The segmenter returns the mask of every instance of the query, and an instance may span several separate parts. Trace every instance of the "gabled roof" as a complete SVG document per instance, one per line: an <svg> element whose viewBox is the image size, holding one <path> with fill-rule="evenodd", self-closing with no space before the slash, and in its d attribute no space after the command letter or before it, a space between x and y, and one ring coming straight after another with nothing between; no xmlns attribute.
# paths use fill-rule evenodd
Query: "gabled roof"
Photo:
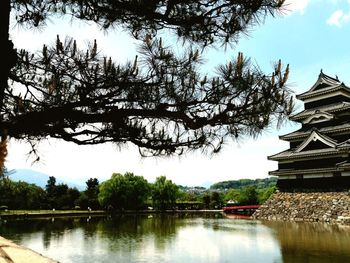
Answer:
<svg viewBox="0 0 350 263"><path fill-rule="evenodd" d="M323 134L337 134L346 133L350 131L350 123L345 123L347 124L343 124L334 126L323 127L318 129L319 132ZM295 140L300 140L305 138L309 136L309 134L316 128L312 128L308 130L301 129L297 131L286 134L278 137L282 140L290 141Z"/></svg>
<svg viewBox="0 0 350 263"><path fill-rule="evenodd" d="M326 105L312 109L303 110L302 112L298 113L293 116L290 117L290 119L295 121L305 119L318 113L328 114L350 109L350 102L342 102L340 103L336 103L328 105Z"/></svg>
<svg viewBox="0 0 350 263"><path fill-rule="evenodd" d="M325 74L321 71L316 82L315 83L308 91L303 93L296 96L297 98L302 100L307 98L310 97L333 91L335 89L340 89L344 87L347 88L343 83L338 80L338 78L333 78Z"/></svg>
<svg viewBox="0 0 350 263"><path fill-rule="evenodd" d="M303 141L294 151L295 152L300 152L306 147L313 141L319 141L326 145L326 146L334 148L337 146L337 142L329 137L322 134L315 130L310 134L308 138Z"/></svg>
<svg viewBox="0 0 350 263"><path fill-rule="evenodd" d="M336 86L330 86L317 90L310 92L310 91L297 95L296 98L301 100L305 100L310 98L315 97L322 95L329 94L339 91L342 91L348 94L345 96L349 96L350 90L349 86L348 88L344 83L342 83Z"/></svg>
<svg viewBox="0 0 350 263"><path fill-rule="evenodd" d="M296 149L287 150L274 155L268 157L269 160L273 160L277 161L279 160L298 159L307 157L316 158L323 156L344 154L342 153L349 152L350 148L350 139L346 141L340 143L322 134L317 131L313 131L304 141L304 142L299 145ZM304 150L310 143L317 140L325 144L327 147L320 149Z"/></svg>
<svg viewBox="0 0 350 263"><path fill-rule="evenodd" d="M308 124L313 123L321 122L324 121L328 121L334 118L334 115L327 112L317 111L316 110L315 114L314 114L310 116L306 119L305 118L304 123Z"/></svg>
<svg viewBox="0 0 350 263"><path fill-rule="evenodd" d="M304 100L314 97L331 93L342 90L344 92L349 93L348 95L350 96L350 88L345 85L344 83L339 81L338 78L339 77L333 78L325 74L321 71L317 80L313 86L307 91L303 93L296 96L297 99Z"/></svg>
<svg viewBox="0 0 350 263"><path fill-rule="evenodd" d="M338 144L337 147L350 147L350 139L347 140L343 142Z"/></svg>
<svg viewBox="0 0 350 263"><path fill-rule="evenodd" d="M334 87L340 85L341 83L336 76L336 78L333 78L323 73L322 69L321 71L316 82L311 88L308 92L310 92L323 89L329 87Z"/></svg>

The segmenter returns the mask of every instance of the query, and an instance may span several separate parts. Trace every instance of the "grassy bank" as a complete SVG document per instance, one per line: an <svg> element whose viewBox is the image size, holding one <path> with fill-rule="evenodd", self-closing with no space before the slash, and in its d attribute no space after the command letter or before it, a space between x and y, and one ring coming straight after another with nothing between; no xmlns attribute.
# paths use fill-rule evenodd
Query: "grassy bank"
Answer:
<svg viewBox="0 0 350 263"><path fill-rule="evenodd" d="M83 210L10 210L6 211L1 211L0 214L0 218L32 217L50 217L69 216L81 216L102 215L107 215L106 211L100 210L93 211Z"/></svg>
<svg viewBox="0 0 350 263"><path fill-rule="evenodd" d="M157 210L130 210L109 212L102 210L91 211L83 210L54 210L56 211L50 210L10 210L6 211L0 211L0 219L11 218L24 218L45 217L49 217L72 216L96 216L112 214L119 214L142 213L195 213L220 212L223 210L167 210L163 211Z"/></svg>

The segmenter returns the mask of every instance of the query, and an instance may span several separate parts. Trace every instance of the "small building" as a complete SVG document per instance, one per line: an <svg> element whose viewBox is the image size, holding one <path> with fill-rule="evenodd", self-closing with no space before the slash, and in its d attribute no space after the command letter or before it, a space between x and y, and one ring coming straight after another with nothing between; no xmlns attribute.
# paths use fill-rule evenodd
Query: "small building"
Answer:
<svg viewBox="0 0 350 263"><path fill-rule="evenodd" d="M330 190L349 189L350 185L350 88L336 78L331 77L321 72L316 82L307 92L297 95L296 98L304 102L304 110L296 114L289 119L301 123L301 128L294 132L278 137L282 140L290 142L290 149L268 157L269 160L278 161L278 170L269 172L271 176L278 176L278 180L277 185L280 190L305 189L325 189Z"/></svg>

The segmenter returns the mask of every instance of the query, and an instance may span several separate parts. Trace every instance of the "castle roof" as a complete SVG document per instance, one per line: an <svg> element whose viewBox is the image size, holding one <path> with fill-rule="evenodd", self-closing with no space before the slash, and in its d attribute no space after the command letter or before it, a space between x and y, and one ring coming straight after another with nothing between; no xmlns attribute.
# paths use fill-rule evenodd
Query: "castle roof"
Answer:
<svg viewBox="0 0 350 263"><path fill-rule="evenodd" d="M340 103L336 103L328 105L324 105L316 108L304 110L302 112L298 113L293 116L290 117L290 119L296 121L306 119L316 114L319 115L321 114L330 116L329 114L338 112L350 109L350 102L342 102Z"/></svg>
<svg viewBox="0 0 350 263"><path fill-rule="evenodd" d="M308 137L308 138L301 143L294 151L296 152L300 152L313 141L319 141L328 146L331 147L335 148L337 145L337 141L334 140L327 136L320 133L316 130L314 130Z"/></svg>
<svg viewBox="0 0 350 263"><path fill-rule="evenodd" d="M281 169L269 172L269 175L277 176L294 175L303 174L301 175L314 174L318 174L333 173L333 172L349 170L350 168L350 162L346 161L342 161L344 162L336 163L334 167L312 168L314 169Z"/></svg>
<svg viewBox="0 0 350 263"><path fill-rule="evenodd" d="M347 152L350 148L350 139L339 143L335 140L334 140L327 136L321 133L316 130L314 130L297 148L284 151L268 157L269 160L281 161L284 160L292 159L313 158L319 158L323 156L336 155L343 154L343 152ZM323 143L325 147L321 149L308 149L307 146L312 144L311 143L316 141Z"/></svg>
<svg viewBox="0 0 350 263"><path fill-rule="evenodd" d="M339 125L324 127L317 129L320 133L325 134L340 134L344 132L349 132L350 130L350 123L347 123ZM315 130L315 128L311 128L307 130L302 129L278 137L280 138L280 139L288 141L304 139L304 138L308 137L311 132Z"/></svg>
<svg viewBox="0 0 350 263"><path fill-rule="evenodd" d="M308 91L301 94L297 95L297 99L303 100L318 96L327 94L342 90L348 93L350 93L350 88L348 87L343 83L338 80L338 78L333 78L325 74L321 71L317 80L315 83Z"/></svg>
<svg viewBox="0 0 350 263"><path fill-rule="evenodd" d="M321 158L327 156L341 155L343 152L347 153L350 147L343 147L341 148L333 148L321 149L311 150L299 152L295 152L292 150L287 150L274 155L268 157L269 160L279 161L293 159L299 159L308 158L317 159L321 157Z"/></svg>
<svg viewBox="0 0 350 263"><path fill-rule="evenodd" d="M340 170L336 167L331 167L329 168L324 168L306 169L284 169L272 171L269 172L269 175L276 176L287 175L294 175L303 174L301 175L309 174L328 173L332 173Z"/></svg>

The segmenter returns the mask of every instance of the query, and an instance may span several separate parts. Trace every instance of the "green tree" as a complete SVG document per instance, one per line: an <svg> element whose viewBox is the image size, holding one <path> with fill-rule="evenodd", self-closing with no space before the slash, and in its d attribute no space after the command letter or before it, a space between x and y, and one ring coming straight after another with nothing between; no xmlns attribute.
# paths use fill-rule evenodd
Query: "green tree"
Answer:
<svg viewBox="0 0 350 263"><path fill-rule="evenodd" d="M243 1L178 0L174 1L105 0L101 1L89 0L49 0L41 1L1 0L0 5L0 42L2 49L2 69L0 73L0 133L2 142L8 137L33 141L38 139L52 137L80 144L117 143L130 142L138 146L143 155L181 154L184 150L202 148L214 152L219 151L226 138L256 135L276 120L281 120L292 112L291 92L285 88L289 70L277 63L271 74L264 73L240 53L232 61L218 66L215 74L205 75L200 69L202 61L200 49L221 45L233 44L253 26L264 20L265 16L277 14L281 9L285 0ZM140 54L131 62L119 63L101 55L94 40L86 50L78 48L76 42L69 38L63 43L58 36L55 44L43 46L42 51L31 53L25 50L16 50L13 43L9 38L9 22L10 12L16 22L28 28L43 26L52 18L69 16L100 25L106 31L119 27L131 33L140 43ZM184 51L180 55L158 37L165 32L177 36L184 44ZM23 92L18 92L17 86L24 88Z"/></svg>
<svg viewBox="0 0 350 263"><path fill-rule="evenodd" d="M86 181L86 188L85 193L87 200L86 207L89 207L93 209L98 209L99 207L98 197L99 191L99 182L97 178L90 178L90 179ZM85 205L84 206L85 208Z"/></svg>
<svg viewBox="0 0 350 263"><path fill-rule="evenodd" d="M178 194L179 189L178 186L164 176L159 176L161 177L157 177L155 182L152 186L152 198L153 204L156 208L162 210L174 208Z"/></svg>
<svg viewBox="0 0 350 263"><path fill-rule="evenodd" d="M13 194L14 196L12 202L12 207L16 209L37 209L44 208L46 207L45 200L46 194L44 190L38 186L37 186L33 184L29 184L25 182L20 181L18 182L12 182L13 186Z"/></svg>
<svg viewBox="0 0 350 263"><path fill-rule="evenodd" d="M250 186L255 186L260 189L276 185L277 179L276 177L268 177L270 178L256 179L254 180L250 179L246 179L232 180L220 182L213 184L210 188L210 189L217 190L224 190L233 189L231 188L239 189Z"/></svg>
<svg viewBox="0 0 350 263"><path fill-rule="evenodd" d="M78 189L74 187L73 188L69 187L66 191L65 195L64 193L65 199L64 204L62 208L63 209L71 209L75 207L76 203L80 196L80 193Z"/></svg>
<svg viewBox="0 0 350 263"><path fill-rule="evenodd" d="M212 193L211 191L210 200L210 207L216 209L221 208L223 204L223 199L222 194L218 193L220 192L214 191Z"/></svg>
<svg viewBox="0 0 350 263"><path fill-rule="evenodd" d="M205 206L205 208L209 209L208 208L210 207L211 198L209 194L207 193L205 193L202 197L203 202Z"/></svg>
<svg viewBox="0 0 350 263"><path fill-rule="evenodd" d="M0 179L0 205L6 205L10 209L39 209L46 208L46 193L42 188L35 185L20 181L16 183L8 178Z"/></svg>
<svg viewBox="0 0 350 263"><path fill-rule="evenodd" d="M49 208L62 209L71 209L75 207L75 203L76 203L80 196L80 192L75 188L69 188L67 184L59 183L61 184L56 185L56 178L52 176L50 176L45 187L47 195L47 203Z"/></svg>
<svg viewBox="0 0 350 263"><path fill-rule="evenodd" d="M238 200L239 204L244 205L254 205L259 203L258 197L258 193L255 186L249 186L245 188L243 188L240 192L240 194Z"/></svg>
<svg viewBox="0 0 350 263"><path fill-rule="evenodd" d="M139 209L144 208L144 206L150 193L150 188L149 184L146 179L141 176L137 176L132 173L125 173L124 175L117 173L113 173L111 179L110 179L100 184L100 191L98 195L98 199L102 207L109 208L117 210L130 209Z"/></svg>
<svg viewBox="0 0 350 263"><path fill-rule="evenodd" d="M89 206L89 199L86 194L84 190L83 192L81 192L79 197L78 198L75 203L75 208L79 209L79 208L83 209L87 209Z"/></svg>
<svg viewBox="0 0 350 263"><path fill-rule="evenodd" d="M0 205L4 205L8 207L9 206L11 201L13 198L12 191L13 193L11 181L8 177L5 176L0 178Z"/></svg>
<svg viewBox="0 0 350 263"><path fill-rule="evenodd" d="M93 198L97 196L99 191L99 180L96 178L91 178L86 181L86 193L89 198Z"/></svg>
<svg viewBox="0 0 350 263"><path fill-rule="evenodd" d="M56 186L56 178L52 176L50 176L45 187L46 191L48 194L52 194L55 190Z"/></svg>
<svg viewBox="0 0 350 263"><path fill-rule="evenodd" d="M240 191L236 189L231 189L229 190L225 193L224 200L226 202L230 200L238 202L240 194Z"/></svg>
<svg viewBox="0 0 350 263"><path fill-rule="evenodd" d="M277 188L276 186L272 186L272 187L262 189L259 193L259 203L262 204L269 199L272 194L276 192Z"/></svg>
<svg viewBox="0 0 350 263"><path fill-rule="evenodd" d="M47 195L47 200L48 208L57 208L56 191L56 179L54 176L50 176L45 187L45 188Z"/></svg>

